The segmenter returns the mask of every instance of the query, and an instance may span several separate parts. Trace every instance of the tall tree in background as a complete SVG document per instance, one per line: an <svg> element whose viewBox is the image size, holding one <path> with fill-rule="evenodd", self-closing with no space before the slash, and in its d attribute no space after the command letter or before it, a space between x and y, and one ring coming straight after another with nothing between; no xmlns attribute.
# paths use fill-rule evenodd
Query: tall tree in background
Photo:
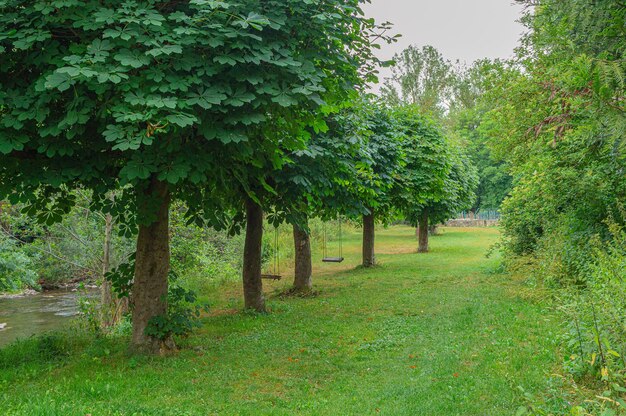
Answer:
<svg viewBox="0 0 626 416"><path fill-rule="evenodd" d="M408 104L416 106L422 113L431 115L436 118L442 118L447 108L452 92L455 76L452 65L449 61L444 58L438 50L431 46L426 46L420 49L416 46L410 46L393 58L396 64L392 69L392 77L387 79L382 90L382 95L385 100L393 105Z"/></svg>
<svg viewBox="0 0 626 416"><path fill-rule="evenodd" d="M424 253L429 251L429 230L431 225L443 224L461 211L469 209L473 205L476 198L475 190L479 180L476 168L469 157L455 144L448 142L447 157L450 164L450 170L445 176L442 195L438 198L425 201L418 210L413 210L412 215L413 224L418 226L418 252Z"/></svg>
<svg viewBox="0 0 626 416"><path fill-rule="evenodd" d="M362 139L358 133L361 124L353 103L328 115L325 122L312 129L310 139L305 148L292 152L289 156L290 162L278 170L273 170L269 176L276 193L272 200L271 222L277 225L284 222L291 224L293 228L295 259L294 282L290 292L296 294L307 294L313 290L311 247L309 222L313 217L328 220L344 215L353 217L365 211L364 205L347 184L351 184L357 176L362 146Z"/></svg>

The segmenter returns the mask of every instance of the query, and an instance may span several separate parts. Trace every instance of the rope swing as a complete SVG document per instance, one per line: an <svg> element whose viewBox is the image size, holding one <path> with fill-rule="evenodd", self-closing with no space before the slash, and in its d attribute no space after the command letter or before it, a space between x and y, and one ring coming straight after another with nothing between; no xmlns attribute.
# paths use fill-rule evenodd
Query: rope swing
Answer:
<svg viewBox="0 0 626 416"><path fill-rule="evenodd" d="M323 257L322 261L326 263L340 263L344 261L342 245L342 221L339 217L339 253L338 257L328 257L328 238L327 234L326 223L324 223L323 228Z"/></svg>
<svg viewBox="0 0 626 416"><path fill-rule="evenodd" d="M280 271L280 257L278 239L279 241L278 231L278 227L274 227L274 246L272 260L272 270L270 274L262 274L261 277L262 279L273 280L281 280L282 278Z"/></svg>

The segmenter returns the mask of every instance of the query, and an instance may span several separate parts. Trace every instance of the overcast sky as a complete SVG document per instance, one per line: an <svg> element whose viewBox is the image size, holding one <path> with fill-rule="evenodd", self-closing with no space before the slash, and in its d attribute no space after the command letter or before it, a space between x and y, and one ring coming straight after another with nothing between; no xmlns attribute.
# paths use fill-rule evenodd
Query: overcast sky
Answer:
<svg viewBox="0 0 626 416"><path fill-rule="evenodd" d="M379 54L382 59L389 59L409 45L414 44L419 46L430 45L435 47L448 59L452 61L460 60L469 64L478 59L485 58L508 58L512 56L520 36L525 30L517 21L521 16L522 8L518 5L514 5L512 0L372 0L372 4L363 6L367 15L376 18L377 22L391 21L394 25L394 33L399 33L404 36L394 45L385 45Z"/></svg>

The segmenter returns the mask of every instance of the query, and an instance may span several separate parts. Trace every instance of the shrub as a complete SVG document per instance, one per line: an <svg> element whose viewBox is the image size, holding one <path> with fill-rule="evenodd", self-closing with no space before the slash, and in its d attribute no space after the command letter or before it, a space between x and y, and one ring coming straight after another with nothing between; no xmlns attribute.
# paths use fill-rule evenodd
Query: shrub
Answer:
<svg viewBox="0 0 626 416"><path fill-rule="evenodd" d="M34 269L34 264L33 259L25 254L15 242L6 238L0 237L0 291L16 292L29 288L38 289L38 276Z"/></svg>

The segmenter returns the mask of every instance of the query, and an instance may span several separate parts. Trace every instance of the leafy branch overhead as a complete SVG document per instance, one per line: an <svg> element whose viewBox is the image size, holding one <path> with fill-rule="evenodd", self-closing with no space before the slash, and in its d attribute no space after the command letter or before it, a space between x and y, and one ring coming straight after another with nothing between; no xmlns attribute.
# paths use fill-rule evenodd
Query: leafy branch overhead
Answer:
<svg viewBox="0 0 626 416"><path fill-rule="evenodd" d="M19 179L21 186L32 190L41 187L55 189L60 185L98 188L99 195L119 184L134 184L155 175L182 190L176 196L201 206L196 185L223 186L230 173L218 173L223 161L257 165L269 160L278 167L282 163L280 154L287 149L301 147L308 136L297 132L319 123L318 107L348 99L368 80L373 80L380 62L373 56L373 41L391 41L384 33L388 28L363 17L358 0L339 0L321 3L312 1L213 1L193 0L186 2L113 2L64 0L31 2L26 6L18 0L0 1L0 156L2 177ZM280 144L274 128L278 123L295 138ZM0 195L6 196L17 191L2 180ZM35 193L19 193L22 201L31 202ZM30 160L25 170L23 160Z"/></svg>

